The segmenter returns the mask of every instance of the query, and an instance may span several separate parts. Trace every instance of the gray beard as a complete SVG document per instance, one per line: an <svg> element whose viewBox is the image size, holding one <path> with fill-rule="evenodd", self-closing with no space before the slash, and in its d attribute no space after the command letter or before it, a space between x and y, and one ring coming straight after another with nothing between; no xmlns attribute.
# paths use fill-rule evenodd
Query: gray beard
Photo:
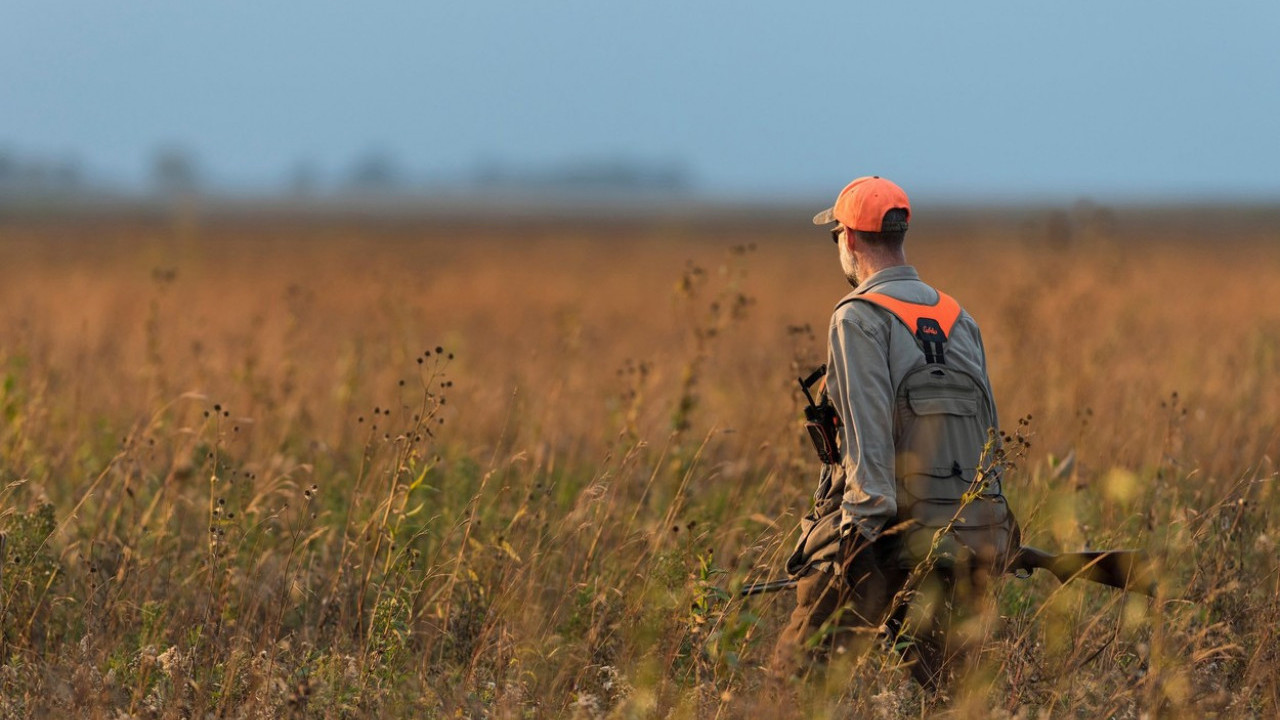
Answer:
<svg viewBox="0 0 1280 720"><path fill-rule="evenodd" d="M846 278L852 288L855 289L859 286L861 273L860 268L855 257L842 247L840 253L841 264Z"/></svg>

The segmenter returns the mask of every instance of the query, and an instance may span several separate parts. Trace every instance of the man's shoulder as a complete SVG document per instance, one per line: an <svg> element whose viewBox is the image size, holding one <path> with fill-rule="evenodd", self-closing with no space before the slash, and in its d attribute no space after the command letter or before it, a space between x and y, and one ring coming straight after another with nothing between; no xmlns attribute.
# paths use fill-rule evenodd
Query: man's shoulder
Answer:
<svg viewBox="0 0 1280 720"><path fill-rule="evenodd" d="M962 310L956 322L950 338L953 342L962 342L974 344L984 352L982 334L977 322L969 312Z"/></svg>
<svg viewBox="0 0 1280 720"><path fill-rule="evenodd" d="M832 329L842 323L856 325L864 331L870 334L875 334L881 331L888 323L891 318L881 308L870 301L863 299L861 293L851 293L843 298L836 305L832 313L830 323Z"/></svg>

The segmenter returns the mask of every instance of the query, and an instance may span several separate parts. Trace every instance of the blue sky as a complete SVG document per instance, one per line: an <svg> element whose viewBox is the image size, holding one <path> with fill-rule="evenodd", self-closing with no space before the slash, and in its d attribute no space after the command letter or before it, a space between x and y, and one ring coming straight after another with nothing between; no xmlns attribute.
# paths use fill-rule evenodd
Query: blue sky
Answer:
<svg viewBox="0 0 1280 720"><path fill-rule="evenodd" d="M481 162L536 167L612 156L686 164L698 188L712 194L793 199L832 193L855 175L889 175L914 192L958 198L1129 197L1280 199L1280 2L1240 2L919 2L874 4L835 0L765 3L737 1L472 0L443 2L205 1L0 0L0 149L77 157L95 173L140 182L157 144L188 147L217 182L246 186L274 184L303 159L332 175L369 150L385 151L425 178L465 174Z"/></svg>

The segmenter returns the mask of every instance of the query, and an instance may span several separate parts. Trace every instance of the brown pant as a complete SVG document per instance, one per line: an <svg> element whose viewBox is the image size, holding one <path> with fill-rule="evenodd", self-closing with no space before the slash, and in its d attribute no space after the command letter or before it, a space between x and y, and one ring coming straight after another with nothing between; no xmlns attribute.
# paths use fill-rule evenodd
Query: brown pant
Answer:
<svg viewBox="0 0 1280 720"><path fill-rule="evenodd" d="M959 648L947 648L947 631L956 599L954 582L949 571L937 569L925 575L915 588L911 599L899 596L911 574L897 562L897 543L886 537L873 543L859 538L842 549L840 566L824 570L814 570L798 581L796 607L778 639L773 658L773 673L785 677L797 674L800 661L821 665L832 652L855 652L885 638L901 649L914 677L924 688L938 688L946 660L954 660Z"/></svg>

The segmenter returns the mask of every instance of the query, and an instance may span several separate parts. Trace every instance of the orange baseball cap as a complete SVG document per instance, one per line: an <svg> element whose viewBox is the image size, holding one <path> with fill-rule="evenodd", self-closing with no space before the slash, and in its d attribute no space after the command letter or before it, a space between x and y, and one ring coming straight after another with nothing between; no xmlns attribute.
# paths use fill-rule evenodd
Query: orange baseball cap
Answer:
<svg viewBox="0 0 1280 720"><path fill-rule="evenodd" d="M857 231L872 232L905 231L908 223L890 223L887 228L883 221L885 214L892 209L906 210L909 221L910 215L909 200L904 190L893 182L875 175L855 179L839 193L834 206L814 216L813 223L819 226L836 222Z"/></svg>

